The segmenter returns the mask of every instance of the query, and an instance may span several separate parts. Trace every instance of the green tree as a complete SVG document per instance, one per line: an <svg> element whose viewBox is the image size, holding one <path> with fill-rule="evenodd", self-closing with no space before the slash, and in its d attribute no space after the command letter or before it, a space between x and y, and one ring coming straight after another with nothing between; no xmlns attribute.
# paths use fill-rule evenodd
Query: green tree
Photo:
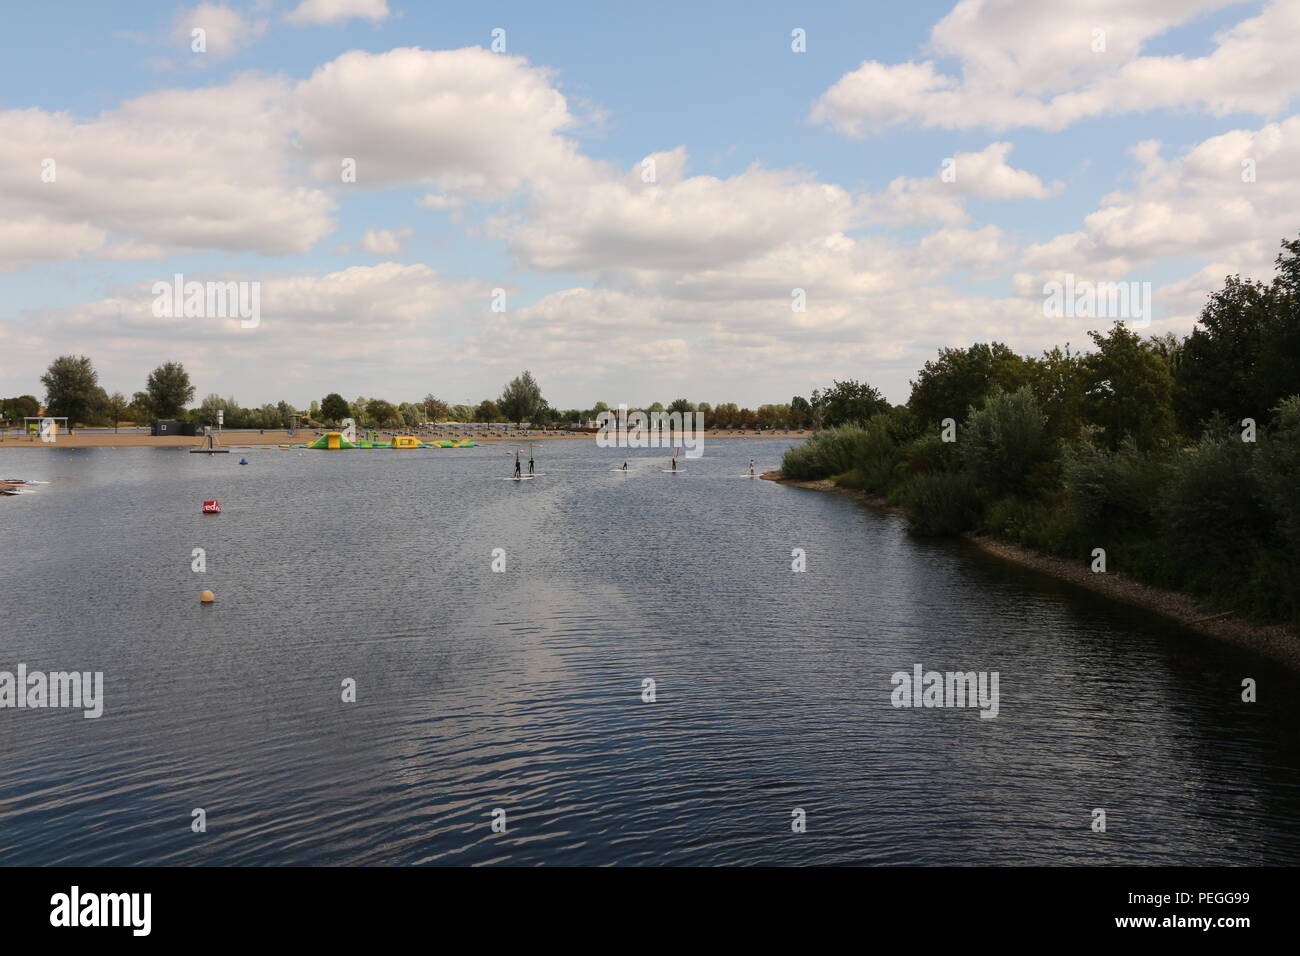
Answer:
<svg viewBox="0 0 1300 956"><path fill-rule="evenodd" d="M408 402L403 402L396 405L398 421L404 427L416 427L426 420L424 403L416 404Z"/></svg>
<svg viewBox="0 0 1300 956"><path fill-rule="evenodd" d="M1214 415L1225 415L1235 420L1245 417L1262 418L1257 399L1258 389L1255 381L1273 302L1273 291L1258 281L1243 281L1240 276L1228 276L1221 290L1211 294L1190 337L1185 342L1179 364L1175 405L1179 424L1186 434L1196 435Z"/></svg>
<svg viewBox="0 0 1300 956"><path fill-rule="evenodd" d="M130 404L123 394L115 391L104 403L104 411L116 432L121 421L127 416Z"/></svg>
<svg viewBox="0 0 1300 956"><path fill-rule="evenodd" d="M864 423L876 414L889 411L891 407L876 388L865 383L850 380L844 382L834 381L832 387L816 395L823 424L827 427L853 423Z"/></svg>
<svg viewBox="0 0 1300 956"><path fill-rule="evenodd" d="M1048 455L1050 450L1045 431L1045 419L1032 389L1026 386L1012 393L995 392L986 399L983 407L971 410L963 431L961 445L963 461L984 487L994 489L1015 488L1021 485L1032 469Z"/></svg>
<svg viewBox="0 0 1300 956"><path fill-rule="evenodd" d="M155 369L148 377L145 391L148 397L148 408L158 419L173 419L180 416L194 396L195 390L188 374L180 363L168 362Z"/></svg>
<svg viewBox="0 0 1300 956"><path fill-rule="evenodd" d="M375 399L369 401L366 405L366 412L369 422L376 426L382 427L400 423L401 419L398 409L390 403L383 400Z"/></svg>
<svg viewBox="0 0 1300 956"><path fill-rule="evenodd" d="M959 423L964 422L971 408L980 408L985 400L996 388L1010 393L1028 382L1029 376L1026 360L1001 343L995 342L989 344L977 343L967 348L942 348L937 359L926 362L913 382L908 406L923 427L934 426L949 416Z"/></svg>
<svg viewBox="0 0 1300 956"><path fill-rule="evenodd" d="M542 402L541 389L529 371L525 370L522 374L511 381L506 385L498 402L499 408L509 421L519 424L535 415Z"/></svg>
<svg viewBox="0 0 1300 956"><path fill-rule="evenodd" d="M1273 410L1283 399L1300 392L1300 239L1282 242L1283 251L1276 259L1277 273L1269 286L1235 276L1226 277L1223 289L1211 295L1190 337L1184 342L1176 367L1175 408L1180 426L1187 434L1196 434L1214 415L1222 415L1237 423L1246 416L1267 423Z"/></svg>
<svg viewBox="0 0 1300 956"><path fill-rule="evenodd" d="M1290 553L1290 560L1296 577L1300 578L1300 496L1297 492L1297 482L1300 475L1300 394L1282 401L1273 411L1274 425L1261 443L1256 468L1257 477L1267 507L1274 514L1280 534ZM1295 592L1300 598L1300 588Z"/></svg>
<svg viewBox="0 0 1300 956"><path fill-rule="evenodd" d="M776 428L787 427L790 419L790 411L789 406L781 404L766 404L760 406L757 411L758 424L765 428Z"/></svg>
<svg viewBox="0 0 1300 956"><path fill-rule="evenodd" d="M474 412L474 421L482 423L496 423L501 421L504 416L500 409L494 401L484 399L476 408Z"/></svg>
<svg viewBox="0 0 1300 956"><path fill-rule="evenodd" d="M99 387L97 374L89 357L68 355L56 358L41 379L46 391L46 413L51 416L68 418L69 427L89 420L92 415L98 414L102 391Z"/></svg>
<svg viewBox="0 0 1300 956"><path fill-rule="evenodd" d="M812 411L809 401L801 396L794 396L790 402L790 414L791 426L797 428L806 428L812 424Z"/></svg>
<svg viewBox="0 0 1300 956"><path fill-rule="evenodd" d="M1122 322L1117 321L1107 335L1095 331L1088 333L1099 350L1084 357L1083 364L1084 386L1083 412L1086 420L1102 428L1106 445L1115 450L1126 437L1132 437L1140 449L1148 449L1160 440L1171 435L1173 422L1172 405L1173 381L1166 362Z"/></svg>
<svg viewBox="0 0 1300 956"><path fill-rule="evenodd" d="M430 393L425 396L423 404L427 421L436 422L452 419L452 409L448 404Z"/></svg>
<svg viewBox="0 0 1300 956"><path fill-rule="evenodd" d="M23 419L36 416L40 408L40 402L35 396L26 395L0 400L0 419L10 423L21 424Z"/></svg>
<svg viewBox="0 0 1300 956"><path fill-rule="evenodd" d="M322 400L320 406L320 414L325 422L331 424L337 424L347 418L351 417L351 409L347 401L339 393L329 393Z"/></svg>
<svg viewBox="0 0 1300 956"><path fill-rule="evenodd" d="M1071 352L1068 342L1063 351L1059 346L1044 352L1041 358L1027 360L1026 369L1029 383L1047 420L1047 433L1054 439L1074 439L1079 435L1086 380L1082 355Z"/></svg>
<svg viewBox="0 0 1300 956"><path fill-rule="evenodd" d="M539 405L531 417L532 423L544 428L552 424L556 419L558 415L557 410L553 409L545 399L542 399Z"/></svg>
<svg viewBox="0 0 1300 956"><path fill-rule="evenodd" d="M224 427L244 427L246 415L234 397L224 398L215 393L211 393L202 400L197 410L197 416L200 424L217 425L220 411Z"/></svg>

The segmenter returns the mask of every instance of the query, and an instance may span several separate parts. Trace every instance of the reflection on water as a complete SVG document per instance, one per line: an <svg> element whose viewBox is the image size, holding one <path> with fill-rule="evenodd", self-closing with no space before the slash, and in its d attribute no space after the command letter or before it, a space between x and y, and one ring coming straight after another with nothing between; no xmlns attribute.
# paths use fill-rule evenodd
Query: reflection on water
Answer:
<svg viewBox="0 0 1300 956"><path fill-rule="evenodd" d="M847 499L740 478L751 456L774 468L786 441L716 441L681 476L663 475L664 452L599 450L589 441L537 445L543 479L514 484L503 448L337 454L251 449L248 466L167 449L9 451L1 470L53 481L36 494L0 501L0 668L104 671L106 704L100 720L58 710L0 710L0 864L549 863L588 864L839 863L930 864L1300 863L1300 681L1265 662L951 543L912 539L897 516L869 511ZM973 711L890 707L891 673L925 669L1000 672L1000 716L988 721ZM1259 703L1240 702L1242 677L1260 681ZM1106 808L1108 833L1090 832L1094 807ZM206 810L208 833L191 833L191 810ZM791 832L792 809L807 811L807 833ZM206 549L207 574L191 571L191 551ZM806 550L807 572L790 572L793 548ZM203 499L220 498L224 514L200 516ZM357 681L357 703L340 701L346 678ZM506 811L506 833L491 831L492 809ZM490 570L495 548L505 549L505 573ZM655 680L656 701L642 702L644 679ZM196 601L205 586L218 595L209 609Z"/></svg>

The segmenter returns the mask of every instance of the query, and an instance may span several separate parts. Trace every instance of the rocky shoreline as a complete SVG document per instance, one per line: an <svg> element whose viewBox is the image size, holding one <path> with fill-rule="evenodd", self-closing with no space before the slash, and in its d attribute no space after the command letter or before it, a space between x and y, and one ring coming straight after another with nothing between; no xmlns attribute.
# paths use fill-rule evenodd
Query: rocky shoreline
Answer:
<svg viewBox="0 0 1300 956"><path fill-rule="evenodd" d="M964 537L982 552L1052 576L1111 599L1157 613L1201 634L1253 651L1300 671L1300 636L1285 626L1252 623L1229 614L1217 614L1198 605L1194 598L1183 593L1147 586L1115 572L1093 574L1086 564L1056 557L983 535L968 533ZM898 513L902 510L881 498L859 491L840 487L827 480L803 481L785 479L778 470L760 476L765 479L800 488L849 496L873 507Z"/></svg>

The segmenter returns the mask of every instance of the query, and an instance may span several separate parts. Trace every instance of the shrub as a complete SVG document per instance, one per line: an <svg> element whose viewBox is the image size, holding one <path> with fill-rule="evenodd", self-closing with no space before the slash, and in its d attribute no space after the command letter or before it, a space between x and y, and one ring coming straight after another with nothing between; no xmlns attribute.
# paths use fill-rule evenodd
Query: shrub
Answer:
<svg viewBox="0 0 1300 956"><path fill-rule="evenodd" d="M909 472L915 474L939 471L957 471L961 463L957 443L943 441L938 432L929 432L915 439L900 451L900 457Z"/></svg>
<svg viewBox="0 0 1300 956"><path fill-rule="evenodd" d="M1277 532L1292 561L1300 562L1300 395L1286 399L1273 409L1274 426L1261 440L1255 462L1255 478L1266 509L1273 518Z"/></svg>
<svg viewBox="0 0 1300 956"><path fill-rule="evenodd" d="M1027 386L1012 393L994 392L980 409L971 411L964 429L958 434L963 462L986 488L1019 488L1031 470L1048 455L1050 448L1045 429L1046 419L1032 390Z"/></svg>
<svg viewBox="0 0 1300 956"><path fill-rule="evenodd" d="M857 467L864 490L878 494L886 493L899 479L900 447L895 435L895 419L890 413L874 416L867 424Z"/></svg>
<svg viewBox="0 0 1300 956"><path fill-rule="evenodd" d="M1062 454L1062 481L1064 493L1074 521L1079 527L1106 533L1148 528L1154 521L1154 513L1166 475L1165 463L1157 452L1142 452L1132 439L1128 439L1114 452L1086 443L1071 443L1064 446Z"/></svg>
<svg viewBox="0 0 1300 956"><path fill-rule="evenodd" d="M1170 465L1168 481L1159 510L1164 535L1182 578L1197 587L1211 588L1226 571L1232 578L1247 571L1254 562L1254 552L1269 536L1272 523L1262 504L1253 469L1254 445L1235 438L1207 436L1196 445L1178 454Z"/></svg>
<svg viewBox="0 0 1300 956"><path fill-rule="evenodd" d="M918 534L935 535L957 535L973 527L979 514L979 501L975 483L969 474L958 472L929 472L915 475L903 490L902 501L911 529Z"/></svg>
<svg viewBox="0 0 1300 956"><path fill-rule="evenodd" d="M785 477L801 480L823 479L853 470L862 459L867 443L866 431L862 426L842 425L815 434L803 444L790 449L783 455L782 470Z"/></svg>
<svg viewBox="0 0 1300 956"><path fill-rule="evenodd" d="M895 413L883 413L874 416L863 425L842 425L816 434L803 444L786 452L781 466L784 476L801 480L810 480L854 473L854 486L873 493L885 493L898 479L898 465L900 456L898 433L908 434L909 424L896 418Z"/></svg>

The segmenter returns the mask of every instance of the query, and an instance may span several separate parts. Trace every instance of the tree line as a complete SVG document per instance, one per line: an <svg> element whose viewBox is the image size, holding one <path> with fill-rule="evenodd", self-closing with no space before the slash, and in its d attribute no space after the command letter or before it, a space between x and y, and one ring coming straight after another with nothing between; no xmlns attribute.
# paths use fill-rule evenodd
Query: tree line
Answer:
<svg viewBox="0 0 1300 956"><path fill-rule="evenodd" d="M128 399L121 392L107 393L90 358L78 355L56 357L40 380L44 388L44 404L34 394L0 400L0 419L12 425L37 414L43 406L47 415L69 418L69 424L116 427L123 423L144 423L161 419L216 425L219 411L226 428L285 428L297 417L300 424L330 426L351 418L363 427L388 428L417 427L428 422L528 423L541 428L583 424L612 408L601 400L588 409L561 409L550 406L534 376L527 370L506 384L498 397L472 405L446 403L430 392L420 401L394 402L359 395L350 401L334 391L302 410L285 401L244 408L235 398L211 393L194 406L195 387L181 362L168 362L151 371L143 388ZM681 398L628 411L698 413L707 428L742 429L819 428L862 419L889 405L875 388L855 382L835 382L829 388L813 390L810 400L796 395L789 403L760 405L756 410L730 403L697 403Z"/></svg>
<svg viewBox="0 0 1300 956"><path fill-rule="evenodd" d="M45 400L42 404L33 394L0 399L0 420L8 424L19 424L24 418L37 416L43 406L46 416L67 417L69 425L107 425L115 427L122 422L147 421L155 419L180 419L186 416L186 404L192 400L195 391L188 374L180 363L170 362L163 364L150 373L143 389L128 399L120 392L109 393L99 384L98 373L89 357L77 355L68 355L55 358L40 379L45 391Z"/></svg>
<svg viewBox="0 0 1300 956"><path fill-rule="evenodd" d="M1200 594L1223 609L1300 625L1300 239L1283 242L1270 283L1231 277L1210 296L1190 336L1141 336L1121 322L1090 334L1092 349L1053 348L1038 356L1023 356L996 342L942 350L916 374L907 404L879 409L821 432L783 457L784 475L798 479L829 478L902 506L914 531L925 534L981 533L1128 574L1149 584Z"/></svg>

